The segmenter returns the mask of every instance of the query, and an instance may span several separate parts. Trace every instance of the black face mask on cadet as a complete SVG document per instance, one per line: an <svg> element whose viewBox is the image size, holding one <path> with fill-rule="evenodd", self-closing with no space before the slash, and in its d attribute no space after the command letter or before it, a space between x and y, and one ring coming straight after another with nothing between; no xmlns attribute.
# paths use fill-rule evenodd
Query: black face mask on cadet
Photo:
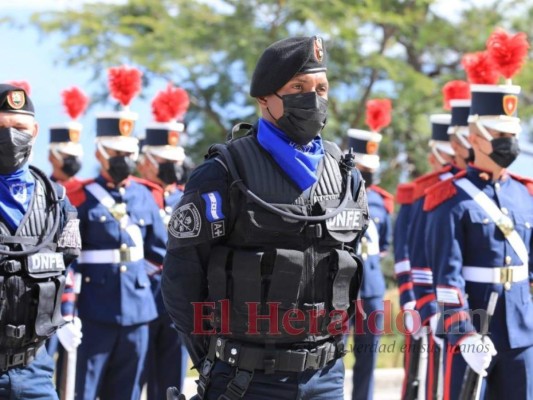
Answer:
<svg viewBox="0 0 533 400"><path fill-rule="evenodd" d="M7 128L0 128L0 174L5 175L10 174L21 168L27 161L31 153L33 136L30 134L11 127Z"/></svg>
<svg viewBox="0 0 533 400"><path fill-rule="evenodd" d="M115 183L120 183L133 173L135 166L134 161L128 156L115 156L108 159L109 165L108 173Z"/></svg>
<svg viewBox="0 0 533 400"><path fill-rule="evenodd" d="M466 163L473 163L475 160L475 154L473 148L469 148L468 151L468 156L465 160Z"/></svg>
<svg viewBox="0 0 533 400"><path fill-rule="evenodd" d="M183 167L179 165L175 162L164 162L159 164L159 171L157 177L166 184L169 185L174 183L178 183L182 178L183 174L184 174Z"/></svg>
<svg viewBox="0 0 533 400"><path fill-rule="evenodd" d="M72 177L78 173L82 166L80 158L75 156L68 156L63 158L63 164L61 169L67 176Z"/></svg>
<svg viewBox="0 0 533 400"><path fill-rule="evenodd" d="M514 162L518 156L520 152L519 144L516 137L510 138L496 138L491 141L493 151L488 156L497 164L503 168L506 168Z"/></svg>
<svg viewBox="0 0 533 400"><path fill-rule="evenodd" d="M371 186L373 184L374 180L374 173L367 171L360 171L361 175L365 182L365 187L367 188Z"/></svg>
<svg viewBox="0 0 533 400"><path fill-rule="evenodd" d="M276 92L275 95L283 101L284 112L283 116L276 121L280 129L294 142L300 145L305 145L312 141L321 132L325 125L327 120L327 114L328 100L317 95L315 91L305 93L291 94L280 96Z"/></svg>

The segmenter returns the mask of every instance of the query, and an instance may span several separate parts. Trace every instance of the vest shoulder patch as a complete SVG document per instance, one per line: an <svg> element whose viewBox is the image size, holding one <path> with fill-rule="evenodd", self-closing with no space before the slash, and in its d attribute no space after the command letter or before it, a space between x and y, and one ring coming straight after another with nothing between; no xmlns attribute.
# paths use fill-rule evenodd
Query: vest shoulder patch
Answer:
<svg viewBox="0 0 533 400"><path fill-rule="evenodd" d="M386 210L389 214L392 214L394 210L394 197L393 195L382 188L378 186L374 185L373 185L369 188L377 193L383 198L384 202L384 206Z"/></svg>
<svg viewBox="0 0 533 400"><path fill-rule="evenodd" d="M428 188L425 193L424 206L423 208L425 212L431 211L446 201L454 197L457 193L457 189L454 183L456 180L466 176L466 171L461 171L452 178L442 181L440 181Z"/></svg>
<svg viewBox="0 0 533 400"><path fill-rule="evenodd" d="M508 174L514 179L523 184L527 189L531 196L532 195L533 197L533 179L526 177L521 176L516 174L510 173Z"/></svg>

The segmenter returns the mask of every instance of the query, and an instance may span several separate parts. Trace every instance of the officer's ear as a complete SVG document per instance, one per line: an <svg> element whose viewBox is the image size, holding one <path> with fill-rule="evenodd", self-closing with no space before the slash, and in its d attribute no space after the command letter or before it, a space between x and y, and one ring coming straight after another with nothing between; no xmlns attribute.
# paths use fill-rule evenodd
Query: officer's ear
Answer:
<svg viewBox="0 0 533 400"><path fill-rule="evenodd" d="M265 96L259 96L261 97L257 97L256 100L257 101L259 105L264 106L266 107L267 103L267 100Z"/></svg>
<svg viewBox="0 0 533 400"><path fill-rule="evenodd" d="M37 122L34 122L33 124L32 135L34 139L36 138L39 132L39 126Z"/></svg>

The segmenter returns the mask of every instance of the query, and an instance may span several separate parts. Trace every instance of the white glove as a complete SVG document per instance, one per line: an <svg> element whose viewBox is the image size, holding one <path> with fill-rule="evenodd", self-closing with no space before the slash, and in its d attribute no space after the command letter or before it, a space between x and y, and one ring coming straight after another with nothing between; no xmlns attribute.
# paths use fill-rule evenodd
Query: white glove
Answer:
<svg viewBox="0 0 533 400"><path fill-rule="evenodd" d="M437 336L438 323L440 318L440 313L437 313L432 316L429 321L432 337L435 343L442 349L444 344L444 340L441 338Z"/></svg>
<svg viewBox="0 0 533 400"><path fill-rule="evenodd" d="M416 326L415 325L415 321L412 315L416 313L415 306L417 301L411 301L404 304L403 310L409 312L404 312L404 324L406 331L411 333L413 340L419 340L423 336L424 332L422 328L420 319L418 316Z"/></svg>
<svg viewBox="0 0 533 400"><path fill-rule="evenodd" d="M81 321L78 317L74 317L73 320L66 324L56 331L56 333L60 342L67 352L72 352L78 347L81 342L82 334L81 328L82 326Z"/></svg>
<svg viewBox="0 0 533 400"><path fill-rule="evenodd" d="M475 334L469 336L461 342L459 346L462 356L473 371L483 377L487 376L486 370L490 364L492 357L496 355L497 353L493 343L489 337L485 336L484 338L479 334Z"/></svg>

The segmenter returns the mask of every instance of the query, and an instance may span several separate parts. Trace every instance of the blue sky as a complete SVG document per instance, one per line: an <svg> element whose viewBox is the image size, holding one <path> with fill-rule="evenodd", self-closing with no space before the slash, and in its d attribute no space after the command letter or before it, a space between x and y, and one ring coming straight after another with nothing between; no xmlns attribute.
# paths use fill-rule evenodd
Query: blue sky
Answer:
<svg viewBox="0 0 533 400"><path fill-rule="evenodd" d="M3 46L4 62L0 64L0 82L11 80L27 80L32 86L32 99L36 108L36 116L41 128L35 147L33 163L49 174L48 151L49 129L51 125L67 122L69 118L63 111L60 93L63 89L76 85L83 89L88 95L96 90L96 86L90 83L90 72L78 67L69 67L55 63L62 51L59 46L60 36L54 35L40 38L38 32L32 28L19 29L5 24L0 24L0 34ZM19 22L26 22L32 12L78 6L88 0L0 0L0 18L7 16L13 17ZM79 176L84 177L94 176L96 172L96 163L94 159L94 114L99 111L110 110L98 105L91 108L80 120L84 127L81 140L85 151L84 164ZM141 134L145 124L150 122L150 100L156 91L164 87L164 81L157 87L151 87L143 91L145 100L136 99L130 107L141 115L136 128L137 135ZM533 176L533 157L520 156L511 169L525 175ZM446 0L436 5L457 10L462 0ZM533 145L524 142L523 147L528 147L533 155ZM124 2L124 0L106 0L106 2ZM480 5L488 0L475 0ZM456 3L456 7L451 7L452 3ZM523 139L528 135L524 134Z"/></svg>

